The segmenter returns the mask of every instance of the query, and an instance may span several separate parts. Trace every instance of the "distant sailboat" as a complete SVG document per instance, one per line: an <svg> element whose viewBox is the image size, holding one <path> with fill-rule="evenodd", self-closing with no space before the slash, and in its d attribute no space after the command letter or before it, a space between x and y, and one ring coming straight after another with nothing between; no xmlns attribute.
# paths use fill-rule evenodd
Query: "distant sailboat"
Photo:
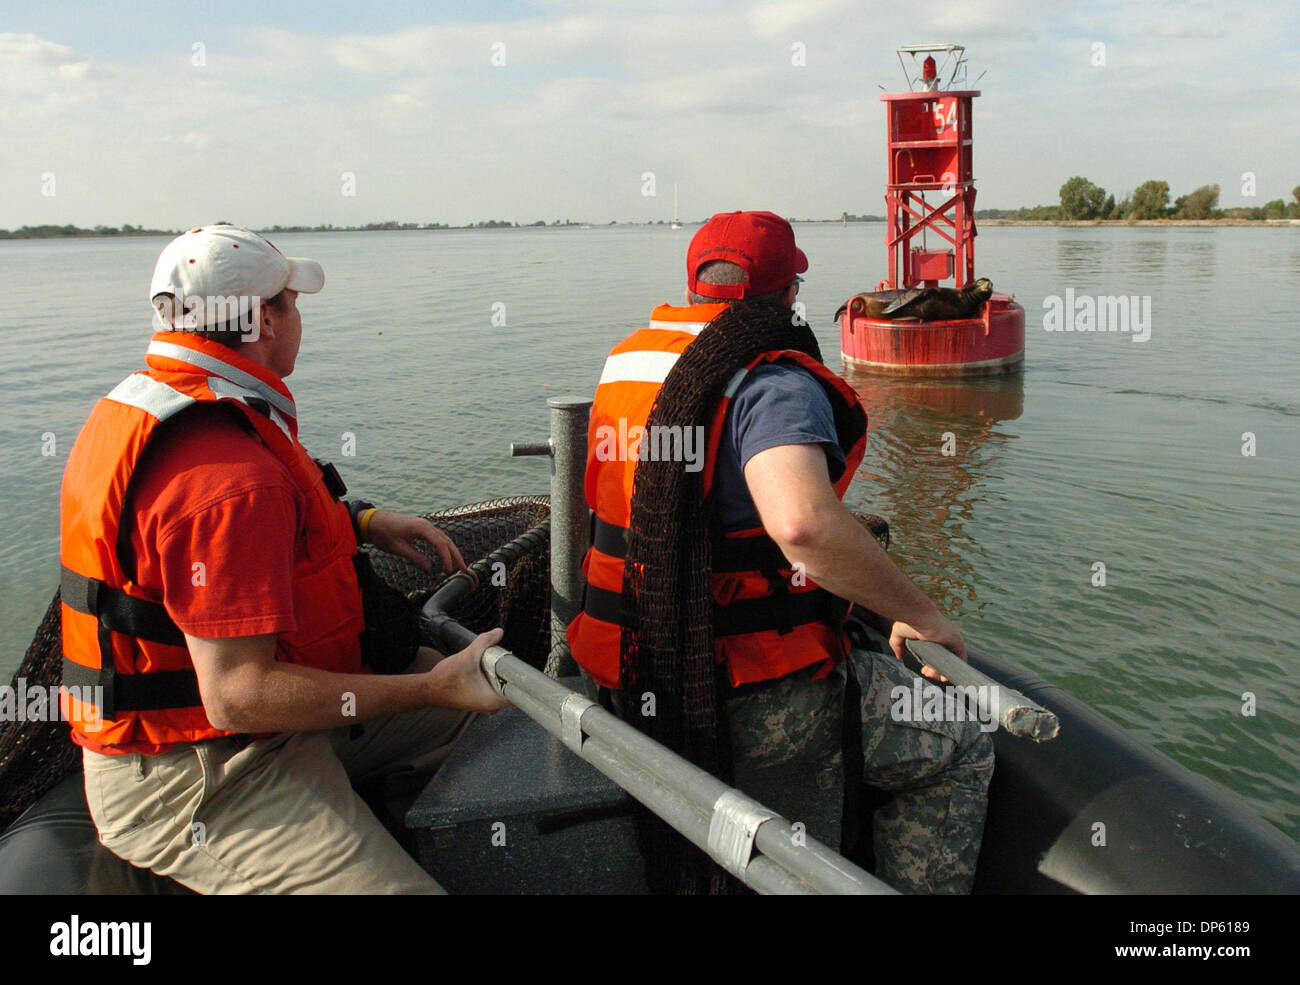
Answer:
<svg viewBox="0 0 1300 985"><path fill-rule="evenodd" d="M675 181L674 186L674 212L671 224L671 228L676 229L682 228L682 224L678 217L678 191L677 184Z"/></svg>

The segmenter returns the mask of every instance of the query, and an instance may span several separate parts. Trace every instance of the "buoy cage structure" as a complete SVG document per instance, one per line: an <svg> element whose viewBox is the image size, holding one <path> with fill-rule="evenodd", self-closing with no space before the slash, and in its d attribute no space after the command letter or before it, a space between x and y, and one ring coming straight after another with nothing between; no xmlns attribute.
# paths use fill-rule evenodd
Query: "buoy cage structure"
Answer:
<svg viewBox="0 0 1300 985"><path fill-rule="evenodd" d="M972 102L979 91L953 88L966 80L965 48L954 44L904 45L897 50L910 91L881 94L887 113L886 241L888 272L873 291L854 295L839 311L842 360L852 369L903 375L947 376L1013 372L1022 368L1024 356L1024 310L1011 295L997 292L967 317L937 320L908 317L905 308L892 318L884 313L891 304L951 279L953 292L974 284L975 190L973 170ZM923 56L919 74L914 78L905 58Z"/></svg>

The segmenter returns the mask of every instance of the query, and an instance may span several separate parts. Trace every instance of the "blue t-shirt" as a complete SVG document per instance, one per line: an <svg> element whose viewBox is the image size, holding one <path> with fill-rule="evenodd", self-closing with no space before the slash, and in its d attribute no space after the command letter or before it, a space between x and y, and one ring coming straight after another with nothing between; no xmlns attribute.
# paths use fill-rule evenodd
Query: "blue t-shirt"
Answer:
<svg viewBox="0 0 1300 985"><path fill-rule="evenodd" d="M818 444L826 452L830 482L839 480L847 463L838 439L830 400L823 386L812 373L790 362L761 364L749 373L731 400L720 443L712 490L715 518L722 530L729 531L762 526L743 476L743 468L750 458L767 449L783 445Z"/></svg>

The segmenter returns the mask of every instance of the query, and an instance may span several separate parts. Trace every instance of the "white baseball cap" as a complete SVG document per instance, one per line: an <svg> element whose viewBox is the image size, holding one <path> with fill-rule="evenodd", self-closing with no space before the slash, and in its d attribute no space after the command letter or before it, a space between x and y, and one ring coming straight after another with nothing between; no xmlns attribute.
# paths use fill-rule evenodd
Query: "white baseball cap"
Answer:
<svg viewBox="0 0 1300 985"><path fill-rule="evenodd" d="M284 256L274 245L254 232L227 223L192 228L169 243L159 256L150 286L150 300L163 322L174 327L203 328L216 321L218 311L222 321L237 314L244 317L255 304L275 296L287 288L302 293L318 293L324 285L324 272L316 260ZM233 297L238 311L230 310Z"/></svg>

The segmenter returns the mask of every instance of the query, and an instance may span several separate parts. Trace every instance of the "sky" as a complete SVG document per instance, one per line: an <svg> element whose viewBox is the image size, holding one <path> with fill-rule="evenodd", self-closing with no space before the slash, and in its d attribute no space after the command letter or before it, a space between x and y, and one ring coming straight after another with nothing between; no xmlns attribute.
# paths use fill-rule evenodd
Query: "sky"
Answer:
<svg viewBox="0 0 1300 985"><path fill-rule="evenodd" d="M0 229L43 223L181 228L222 219L257 228L278 224L572 220L592 223L669 220L675 183L684 221L731 209L769 209L793 218L833 218L844 212L882 214L885 171L883 91L907 89L894 48L923 41L964 44L974 87L974 165L980 209L1056 203L1064 180L1081 174L1120 196L1151 178L1166 180L1174 195L1217 182L1222 206L1261 205L1300 186L1300 4L1285 3L977 0L887 4L840 0L636 3L569 0L312 4L193 0L82 3L0 0Z"/></svg>

